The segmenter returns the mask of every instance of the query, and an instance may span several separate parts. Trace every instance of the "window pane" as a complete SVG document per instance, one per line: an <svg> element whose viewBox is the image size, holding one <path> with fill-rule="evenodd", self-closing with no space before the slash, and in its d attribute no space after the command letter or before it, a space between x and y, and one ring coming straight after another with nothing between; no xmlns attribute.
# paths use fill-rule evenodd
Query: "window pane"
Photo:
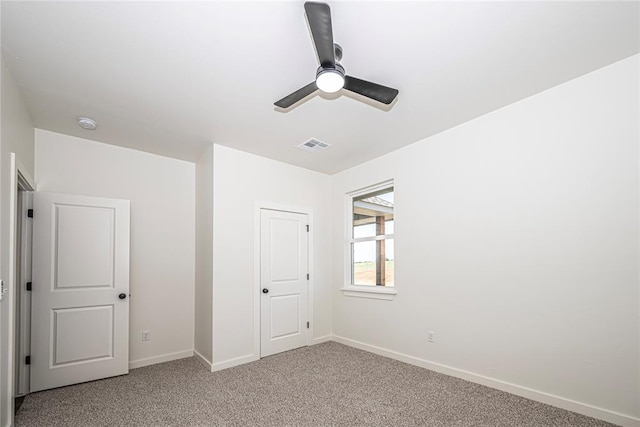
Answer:
<svg viewBox="0 0 640 427"><path fill-rule="evenodd" d="M393 187L360 196L353 199L353 238L369 237L393 233L394 205L394 192Z"/></svg>
<svg viewBox="0 0 640 427"><path fill-rule="evenodd" d="M367 242L358 242L352 244L352 264L353 284L360 285L376 285L376 241L369 241Z"/></svg>
<svg viewBox="0 0 640 427"><path fill-rule="evenodd" d="M394 239L386 239L382 240L352 243L352 283L355 285L367 285L390 286L394 285Z"/></svg>
<svg viewBox="0 0 640 427"><path fill-rule="evenodd" d="M385 286L394 286L394 258L395 260L394 251L394 239L385 239Z"/></svg>

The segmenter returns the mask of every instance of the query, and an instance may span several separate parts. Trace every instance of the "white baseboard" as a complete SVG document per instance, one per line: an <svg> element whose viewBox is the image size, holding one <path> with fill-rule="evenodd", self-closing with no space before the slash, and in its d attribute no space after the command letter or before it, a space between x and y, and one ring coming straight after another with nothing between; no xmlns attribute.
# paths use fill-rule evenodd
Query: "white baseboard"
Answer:
<svg viewBox="0 0 640 427"><path fill-rule="evenodd" d="M211 372L214 372L229 368L259 360L260 358L258 355L251 354L220 362L214 362L211 367Z"/></svg>
<svg viewBox="0 0 640 427"><path fill-rule="evenodd" d="M134 369L150 365L171 361L183 358L191 357L195 354L193 350L186 350L184 351L166 354L161 355L148 358L140 359L129 362L129 369Z"/></svg>
<svg viewBox="0 0 640 427"><path fill-rule="evenodd" d="M332 335L324 335L326 336L316 337L318 338L313 338L310 344L310 345L314 345L326 342L332 341Z"/></svg>
<svg viewBox="0 0 640 427"><path fill-rule="evenodd" d="M626 427L640 427L640 419L569 399L503 381L422 359L350 339L333 335L332 340L339 343L431 370L503 391L543 403Z"/></svg>
<svg viewBox="0 0 640 427"><path fill-rule="evenodd" d="M194 348L194 355L198 361L202 363L207 369L211 371L212 367L212 362L210 361L200 353L196 350Z"/></svg>
<svg viewBox="0 0 640 427"><path fill-rule="evenodd" d="M261 357L254 354L250 354L221 362L214 362L211 366L211 372L214 372L233 367L252 362L259 360ZM332 339L332 335L325 335L325 336L314 338L309 345L313 345L331 341ZM202 358L203 363L210 363L209 361L197 353L195 350L196 355Z"/></svg>

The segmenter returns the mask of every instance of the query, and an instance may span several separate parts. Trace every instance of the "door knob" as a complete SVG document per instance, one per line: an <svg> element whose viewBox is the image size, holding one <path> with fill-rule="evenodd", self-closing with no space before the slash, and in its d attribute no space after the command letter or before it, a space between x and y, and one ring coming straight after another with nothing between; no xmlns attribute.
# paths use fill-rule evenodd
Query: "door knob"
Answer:
<svg viewBox="0 0 640 427"><path fill-rule="evenodd" d="M118 297L120 297L118 298L122 300L126 299L127 295L124 293L120 293Z"/></svg>
<svg viewBox="0 0 640 427"><path fill-rule="evenodd" d="M270 291L266 288L263 288L262 291L265 295L266 294Z"/></svg>

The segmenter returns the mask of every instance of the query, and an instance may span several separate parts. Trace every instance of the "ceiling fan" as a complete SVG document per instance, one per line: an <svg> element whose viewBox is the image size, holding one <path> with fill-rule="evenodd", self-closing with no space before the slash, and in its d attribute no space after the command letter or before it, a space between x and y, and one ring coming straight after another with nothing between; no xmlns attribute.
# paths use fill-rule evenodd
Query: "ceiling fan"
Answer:
<svg viewBox="0 0 640 427"><path fill-rule="evenodd" d="M343 67L338 63L342 58L342 48L333 41L330 6L326 3L314 2L305 2L304 7L320 65L316 73L316 80L275 102L275 106L285 109L290 107L304 98L318 90L328 93L333 93L343 89L353 92L387 105L391 104L398 95L398 90L388 87L346 75Z"/></svg>

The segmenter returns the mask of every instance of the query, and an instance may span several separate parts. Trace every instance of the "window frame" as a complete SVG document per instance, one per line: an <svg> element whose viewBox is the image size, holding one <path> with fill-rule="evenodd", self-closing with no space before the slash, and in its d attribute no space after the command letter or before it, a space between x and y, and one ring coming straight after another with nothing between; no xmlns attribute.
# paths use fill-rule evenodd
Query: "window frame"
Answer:
<svg viewBox="0 0 640 427"><path fill-rule="evenodd" d="M356 238L353 237L353 205L354 199L366 194L375 192L393 187L395 202L395 186L393 178L385 181L347 193L345 197L346 208L345 223L344 248L345 261L344 278L344 286L341 290L344 296L386 300L393 300L397 293L394 274L394 287L371 285L355 284L353 280L352 244L359 242L376 241L380 240L393 239L395 244L395 224L396 214L394 205L394 233L385 235Z"/></svg>

